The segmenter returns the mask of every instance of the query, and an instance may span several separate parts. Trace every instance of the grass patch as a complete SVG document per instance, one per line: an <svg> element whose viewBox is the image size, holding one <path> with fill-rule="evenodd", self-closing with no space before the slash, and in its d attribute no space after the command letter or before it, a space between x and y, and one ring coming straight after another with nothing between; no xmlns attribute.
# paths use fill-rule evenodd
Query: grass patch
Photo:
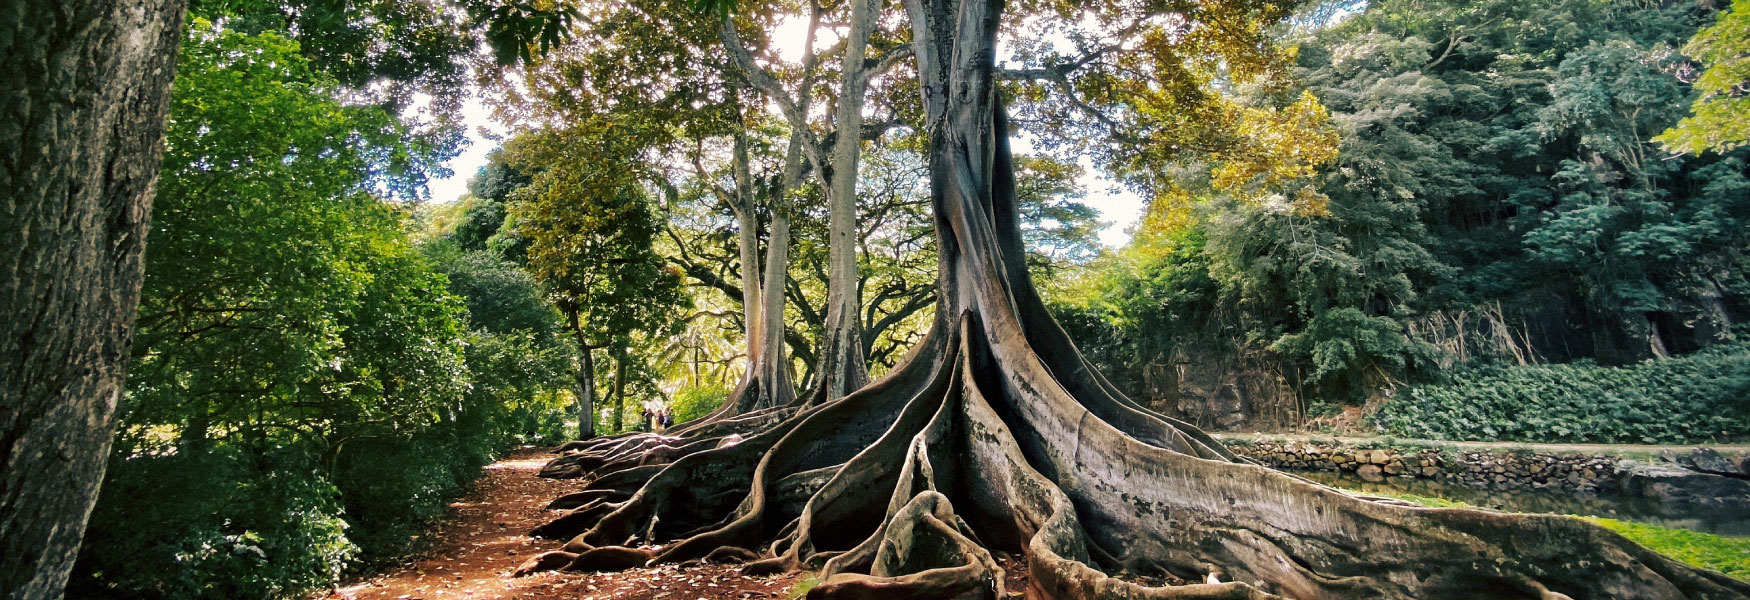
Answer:
<svg viewBox="0 0 1750 600"><path fill-rule="evenodd" d="M1362 492L1351 490L1344 490L1352 493L1400 500L1427 507L1440 508L1474 508L1474 506L1463 502L1400 492Z"/></svg>
<svg viewBox="0 0 1750 600"><path fill-rule="evenodd" d="M1681 529L1589 516L1573 516L1611 530L1640 545L1688 565L1716 571L1737 579L1750 581L1750 538L1727 537ZM1428 507L1441 508L1470 508L1469 504L1439 498L1396 492L1350 492L1355 493L1397 499Z"/></svg>
<svg viewBox="0 0 1750 600"><path fill-rule="evenodd" d="M1750 538L1737 538L1598 517L1578 517L1614 531L1635 542L1686 564L1717 571L1737 579L1750 581Z"/></svg>
<svg viewBox="0 0 1750 600"><path fill-rule="evenodd" d="M797 600L803 597L811 590L822 583L817 574L810 573L802 577L790 590L787 594L786 600Z"/></svg>

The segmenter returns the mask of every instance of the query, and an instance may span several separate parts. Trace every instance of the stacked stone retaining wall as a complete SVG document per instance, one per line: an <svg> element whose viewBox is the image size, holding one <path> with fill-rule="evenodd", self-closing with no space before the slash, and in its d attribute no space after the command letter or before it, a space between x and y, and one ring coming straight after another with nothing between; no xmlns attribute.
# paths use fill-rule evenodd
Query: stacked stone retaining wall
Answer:
<svg viewBox="0 0 1750 600"><path fill-rule="evenodd" d="M1367 480L1377 481L1392 477L1431 479L1495 489L1544 489L1577 493L1593 493L1610 490L1633 491L1643 486L1648 474L1657 471L1671 477L1683 472L1710 479L1717 476L1696 472L1694 457L1720 456L1710 450L1696 449L1692 455L1626 458L1619 454L1542 452L1515 448L1480 449L1370 441L1358 442L1310 439L1229 438L1224 441L1232 451L1267 466L1284 469L1351 472ZM1742 457L1727 460L1740 468L1747 465Z"/></svg>

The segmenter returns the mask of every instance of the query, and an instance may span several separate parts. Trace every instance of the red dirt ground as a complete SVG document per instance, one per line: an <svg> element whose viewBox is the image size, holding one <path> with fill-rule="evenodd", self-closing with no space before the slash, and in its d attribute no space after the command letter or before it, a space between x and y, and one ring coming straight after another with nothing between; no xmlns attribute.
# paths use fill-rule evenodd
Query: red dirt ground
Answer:
<svg viewBox="0 0 1750 600"><path fill-rule="evenodd" d="M527 448L487 466L469 493L451 505L451 514L428 531L426 549L392 569L331 592L327 597L354 600L739 600L785 598L802 576L794 573L770 577L744 577L736 565L708 565L684 568L671 565L603 574L547 573L515 579L508 576L520 563L542 552L558 548L559 543L527 537L526 532L557 514L541 510L551 499L583 487L582 480L550 480L534 476L553 455L542 449Z"/></svg>

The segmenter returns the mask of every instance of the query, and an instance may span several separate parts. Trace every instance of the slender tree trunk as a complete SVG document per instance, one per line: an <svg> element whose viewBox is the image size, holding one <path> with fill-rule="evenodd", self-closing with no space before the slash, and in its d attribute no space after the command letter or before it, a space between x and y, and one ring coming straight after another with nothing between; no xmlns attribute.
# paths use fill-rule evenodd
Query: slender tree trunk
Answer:
<svg viewBox="0 0 1750 600"><path fill-rule="evenodd" d="M576 375L575 374L578 392L579 418L579 440L587 440L595 437L595 429L594 425L595 409L594 350L586 346L580 346Z"/></svg>
<svg viewBox="0 0 1750 600"><path fill-rule="evenodd" d="M100 484L110 448L141 283L142 260L153 188L159 173L164 126L184 10L183 0L62 2L19 0L0 5L0 286L0 460L0 599L60 598Z"/></svg>
<svg viewBox="0 0 1750 600"><path fill-rule="evenodd" d="M739 130L734 137L732 166L735 183L732 210L737 220L738 232L737 244L740 256L747 359L750 367L744 375L744 384L758 376L758 369L753 366L759 363L762 350L764 316L762 296L761 268L758 245L759 220L756 209L745 132Z"/></svg>
<svg viewBox="0 0 1750 600"><path fill-rule="evenodd" d="M800 183L805 165L801 152L802 139L792 134L789 144L781 187L771 197L772 220L769 233L764 288L773 292L767 294L763 310L766 326L762 343L762 359L758 365L759 376L766 388L756 409L769 408L784 405L794 399L794 390L783 338L786 331L784 316L785 296L783 292L788 277L790 233L790 208L789 193Z"/></svg>
<svg viewBox="0 0 1750 600"><path fill-rule="evenodd" d="M785 298L783 291L788 268L789 219L783 208L788 192L797 184L801 173L797 137L792 134L792 147L787 160L784 178L769 195L774 215L769 228L763 273L757 258L757 240L750 236L759 226L755 210L756 187L748 170L745 134L738 133L736 140L737 196L743 200L745 212L750 216L744 226L744 234L749 236L742 250L744 257L743 285L761 290L761 294L745 296L744 309L750 315L757 315L759 326L747 329L748 366L743 385L732 396L737 414L780 406L793 400L793 389L788 374L783 343L785 328L783 317Z"/></svg>
<svg viewBox="0 0 1750 600"><path fill-rule="evenodd" d="M626 351L623 350L615 355L615 378L612 393L614 397L613 430L617 432L623 431L625 404L625 381L627 374L627 364L628 357Z"/></svg>
<svg viewBox="0 0 1750 600"><path fill-rule="evenodd" d="M578 347L578 354L574 376L577 388L579 411L579 431L578 440L589 440L595 436L594 418L595 412L594 348L588 341L581 328L580 310L575 307L564 307L568 326Z"/></svg>
<svg viewBox="0 0 1750 600"><path fill-rule="evenodd" d="M850 30L843 59L841 89L836 114L837 137L834 142L829 187L829 244L827 308L821 343L820 386L811 401L818 402L834 400L864 386L869 381L859 322L860 306L857 266L857 181L861 148L862 113L869 72L867 64L867 43L875 27L878 5L872 0L853 0Z"/></svg>

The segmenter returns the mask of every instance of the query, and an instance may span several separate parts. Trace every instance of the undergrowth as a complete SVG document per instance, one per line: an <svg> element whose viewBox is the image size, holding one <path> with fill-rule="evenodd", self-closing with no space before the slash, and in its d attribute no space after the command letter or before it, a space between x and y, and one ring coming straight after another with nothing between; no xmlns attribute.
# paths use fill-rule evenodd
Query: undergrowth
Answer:
<svg viewBox="0 0 1750 600"><path fill-rule="evenodd" d="M1471 368L1449 374L1439 383L1412 387L1368 417L1381 433L1424 439L1564 443L1685 444L1722 443L1750 439L1750 344L1736 343L1677 358L1653 360L1621 367L1600 366L1586 361L1566 364Z"/></svg>
<svg viewBox="0 0 1750 600"><path fill-rule="evenodd" d="M786 600L797 600L806 596L808 592L820 584L821 581L816 574L810 573L801 578L790 590L786 596Z"/></svg>

